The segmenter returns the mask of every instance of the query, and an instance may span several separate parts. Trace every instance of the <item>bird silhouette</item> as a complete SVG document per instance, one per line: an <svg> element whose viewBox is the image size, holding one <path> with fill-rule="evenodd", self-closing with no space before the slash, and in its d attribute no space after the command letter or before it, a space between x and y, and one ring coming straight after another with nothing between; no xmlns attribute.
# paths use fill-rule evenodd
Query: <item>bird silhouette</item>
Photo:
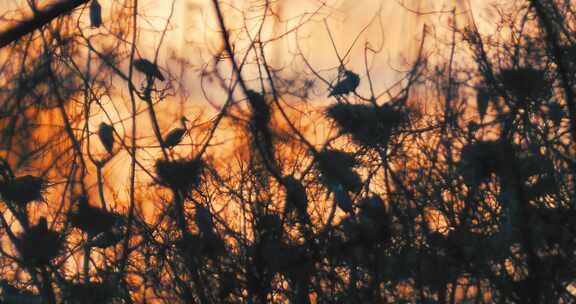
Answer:
<svg viewBox="0 0 576 304"><path fill-rule="evenodd" d="M340 80L336 85L334 85L328 97L335 96L347 95L351 92L354 92L359 85L360 81L359 75L349 70L344 70L344 79Z"/></svg>
<svg viewBox="0 0 576 304"><path fill-rule="evenodd" d="M93 28L97 28L101 26L102 24L101 10L101 6L98 2L97 0L92 0L91 4L90 5L90 17L91 25Z"/></svg>
<svg viewBox="0 0 576 304"><path fill-rule="evenodd" d="M147 77L152 78L156 78L160 80L160 81L164 81L165 79L161 72L160 71L157 65L153 63L146 59L140 58L142 59L137 59L133 61L133 64L136 69L141 72L145 74Z"/></svg>
<svg viewBox="0 0 576 304"><path fill-rule="evenodd" d="M307 208L308 204L308 200L306 190L302 184L292 176L286 176L283 180L283 184L286 189L285 209L284 213L286 215L291 213L295 210L300 218L306 220L308 219Z"/></svg>
<svg viewBox="0 0 576 304"><path fill-rule="evenodd" d="M107 152L111 154L113 150L114 140L114 129L112 126L102 122L99 126L98 135L101 142L107 151Z"/></svg>
<svg viewBox="0 0 576 304"><path fill-rule="evenodd" d="M163 141L162 147L167 148L171 148L177 146L181 141L187 130L186 123L188 121L186 117L182 117L180 120L181 124L182 124L182 128L177 128L170 131L166 136Z"/></svg>
<svg viewBox="0 0 576 304"><path fill-rule="evenodd" d="M213 231L214 224L213 223L212 215L210 212L210 210L202 206L197 206L195 214L195 222L201 234L206 235L212 233Z"/></svg>

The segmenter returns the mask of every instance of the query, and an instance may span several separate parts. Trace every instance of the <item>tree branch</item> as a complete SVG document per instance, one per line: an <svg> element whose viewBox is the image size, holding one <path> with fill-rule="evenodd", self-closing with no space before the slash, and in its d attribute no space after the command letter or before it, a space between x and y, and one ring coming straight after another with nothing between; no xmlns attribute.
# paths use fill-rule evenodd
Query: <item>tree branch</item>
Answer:
<svg viewBox="0 0 576 304"><path fill-rule="evenodd" d="M40 28L60 16L68 13L77 7L88 2L90 0L62 0L39 11L30 19L21 21L9 29L0 32L0 48L4 47L26 35Z"/></svg>

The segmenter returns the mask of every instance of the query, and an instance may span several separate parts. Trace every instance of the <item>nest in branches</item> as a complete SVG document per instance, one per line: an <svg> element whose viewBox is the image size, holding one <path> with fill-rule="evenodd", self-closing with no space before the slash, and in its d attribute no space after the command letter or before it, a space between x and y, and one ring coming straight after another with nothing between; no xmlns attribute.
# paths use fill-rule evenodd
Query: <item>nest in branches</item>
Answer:
<svg viewBox="0 0 576 304"><path fill-rule="evenodd" d="M506 177L514 162L513 153L513 145L497 140L491 141L480 141L468 144L462 148L461 153L460 170L466 184L471 185L476 185L488 179L493 173L501 177Z"/></svg>
<svg viewBox="0 0 576 304"><path fill-rule="evenodd" d="M189 194L201 181L203 171L205 167L204 161L198 158L192 159L165 160L161 159L156 161L155 167L157 176L161 185L183 194Z"/></svg>
<svg viewBox="0 0 576 304"><path fill-rule="evenodd" d="M224 241L218 234L214 233L202 234L203 235L198 234L186 233L181 239L176 242L176 246L183 257L190 263L195 263L197 258L204 257L214 259L225 254L226 250Z"/></svg>
<svg viewBox="0 0 576 304"><path fill-rule="evenodd" d="M41 219L39 223L35 226L30 227L27 232L23 233L19 238L17 244L17 248L23 261L30 266L40 267L49 264L51 260L58 256L63 246L63 241L58 232L48 229L46 223L46 219Z"/></svg>
<svg viewBox="0 0 576 304"><path fill-rule="evenodd" d="M529 100L533 102L547 99L552 96L552 85L550 80L546 76L545 71L533 68L525 67L520 67L522 68L506 69L501 71L499 77L505 89L519 101L524 102Z"/></svg>
<svg viewBox="0 0 576 304"><path fill-rule="evenodd" d="M381 107L363 104L359 105L339 103L329 106L326 112L327 116L336 122L343 133L350 134L355 141L362 145L370 147L379 147L386 146L391 136L401 125L407 121L407 114L390 106L386 105Z"/></svg>
<svg viewBox="0 0 576 304"><path fill-rule="evenodd" d="M119 222L121 218L119 215L102 209L97 207L90 206L87 201L80 201L77 210L73 211L68 214L68 217L72 226L86 232L90 237L98 235L102 233L110 232ZM85 198L81 198L80 200L85 200Z"/></svg>
<svg viewBox="0 0 576 304"><path fill-rule="evenodd" d="M89 282L84 284L75 284L69 287L66 298L68 303L75 304L92 304L109 303L115 297L115 293L114 289L110 284L95 282Z"/></svg>
<svg viewBox="0 0 576 304"><path fill-rule="evenodd" d="M362 187L362 181L360 177L353 169L357 164L357 162L353 155L342 151L334 150L325 150L317 154L317 161L318 169L322 174L324 180L330 188L340 184L346 191L350 191L356 193L360 191Z"/></svg>
<svg viewBox="0 0 576 304"><path fill-rule="evenodd" d="M46 182L42 178L30 175L26 175L24 176L20 176L1 183L0 186L0 194L4 201L20 205L25 205L30 202L43 200L43 194L46 186Z"/></svg>

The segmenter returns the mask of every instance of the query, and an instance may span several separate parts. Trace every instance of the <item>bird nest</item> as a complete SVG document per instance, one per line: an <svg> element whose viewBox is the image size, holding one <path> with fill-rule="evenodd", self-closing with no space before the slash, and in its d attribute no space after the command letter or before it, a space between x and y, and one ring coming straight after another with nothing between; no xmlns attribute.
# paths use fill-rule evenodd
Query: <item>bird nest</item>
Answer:
<svg viewBox="0 0 576 304"><path fill-rule="evenodd" d="M226 250L224 241L217 233L211 233L202 235L198 234L187 233L176 242L176 246L183 257L192 263L196 258L205 257L214 259L225 254Z"/></svg>
<svg viewBox="0 0 576 304"><path fill-rule="evenodd" d="M552 94L552 83L547 77L545 71L538 69L526 67L520 67L522 68L507 69L501 70L499 77L505 89L519 101L528 101L526 100L536 101L548 99Z"/></svg>
<svg viewBox="0 0 576 304"><path fill-rule="evenodd" d="M72 226L85 232L90 236L95 236L101 233L109 232L118 225L121 218L119 215L96 207L90 206L86 201L85 205L79 206L78 209L69 213L68 217Z"/></svg>
<svg viewBox="0 0 576 304"><path fill-rule="evenodd" d="M341 185L346 191L351 191L356 193L360 191L362 187L362 181L360 177L353 169L357 164L357 162L353 155L342 151L334 150L324 150L317 155L317 168L322 174L324 180L328 185L329 187L337 185Z"/></svg>
<svg viewBox="0 0 576 304"><path fill-rule="evenodd" d="M46 187L46 182L42 178L30 175L26 175L24 176L16 177L0 184L0 194L4 201L21 205L25 205L30 202L43 200L43 194Z"/></svg>
<svg viewBox="0 0 576 304"><path fill-rule="evenodd" d="M190 193L201 181L203 171L205 167L205 164L203 160L195 158L196 159L189 159L167 160L161 159L156 162L155 166L156 172L160 185L164 186L181 193L186 194Z"/></svg>
<svg viewBox="0 0 576 304"><path fill-rule="evenodd" d="M388 143L389 139L398 128L407 121L407 114L403 112L386 105L381 107L370 105L364 105L337 103L329 107L326 112L327 116L336 122L343 133L350 134L355 141L362 145L370 147L379 147L384 146Z"/></svg>
<svg viewBox="0 0 576 304"><path fill-rule="evenodd" d="M17 244L17 248L23 261L30 266L43 266L49 264L51 260L58 256L63 246L63 241L57 231L50 230L40 225L32 227L26 232L21 235Z"/></svg>
<svg viewBox="0 0 576 304"><path fill-rule="evenodd" d="M471 185L475 185L487 179L493 174L503 177L509 170L514 161L513 157L514 153L512 145L498 140L491 141L480 141L468 144L461 149L461 157L459 169L463 177L466 184Z"/></svg>

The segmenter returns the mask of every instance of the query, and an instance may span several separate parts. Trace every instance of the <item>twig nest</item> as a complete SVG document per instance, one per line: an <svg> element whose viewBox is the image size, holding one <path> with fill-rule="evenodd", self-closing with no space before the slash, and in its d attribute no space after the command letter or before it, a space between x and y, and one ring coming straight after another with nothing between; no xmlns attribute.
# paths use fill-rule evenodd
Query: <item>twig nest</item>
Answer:
<svg viewBox="0 0 576 304"><path fill-rule="evenodd" d="M111 231L121 221L121 217L116 214L97 207L90 206L86 197L81 197L78 202L78 208L67 215L72 226L79 229L88 234L89 237L95 236L99 234Z"/></svg>
<svg viewBox="0 0 576 304"><path fill-rule="evenodd" d="M66 298L66 303L75 304L97 304L110 303L115 296L116 292L115 293L114 287L109 284L105 283L95 282L90 282L83 284L74 284L69 287L67 291Z"/></svg>
<svg viewBox="0 0 576 304"><path fill-rule="evenodd" d="M356 159L350 154L342 151L334 150L325 150L317 154L317 163L318 169L322 174L324 180L329 188L332 189L338 185L341 185L345 191L350 191L356 193L360 191L362 187L362 181L360 177L353 169L357 164Z"/></svg>
<svg viewBox="0 0 576 304"><path fill-rule="evenodd" d="M24 175L11 179L0 184L0 194L3 200L7 202L19 205L25 205L30 202L43 200L42 196L46 185L46 183L42 178L30 175Z"/></svg>
<svg viewBox="0 0 576 304"><path fill-rule="evenodd" d="M226 250L224 240L217 234L215 232L202 235L190 233L186 233L181 239L177 241L176 246L180 251L183 257L190 261L195 262L197 258L207 257L208 258L214 259L225 254Z"/></svg>
<svg viewBox="0 0 576 304"><path fill-rule="evenodd" d="M552 85L550 81L546 76L545 71L528 67L519 67L521 68L507 69L502 70L499 76L500 80L507 91L514 96L515 96L518 101L523 102L531 101L536 102L549 98L552 94ZM525 103L526 106L531 103Z"/></svg>
<svg viewBox="0 0 576 304"><path fill-rule="evenodd" d="M502 177L510 169L513 164L513 146L498 140L493 141L480 141L468 144L462 148L459 170L464 179L464 182L468 185L477 185L490 177L494 173Z"/></svg>
<svg viewBox="0 0 576 304"><path fill-rule="evenodd" d="M53 230L48 229L46 218L40 218L38 224L29 228L27 232L23 233L19 238L17 244L17 248L23 261L29 265L39 267L49 264L51 260L58 256L63 246L63 240L58 232Z"/></svg>
<svg viewBox="0 0 576 304"><path fill-rule="evenodd" d="M407 121L407 114L388 105L379 107L371 105L359 104L361 105L353 104L337 103L329 107L326 112L326 115L337 123L339 127L344 134L350 134L357 143L370 147L381 147L386 146L390 138L397 130L401 125Z"/></svg>
<svg viewBox="0 0 576 304"><path fill-rule="evenodd" d="M204 161L197 158L192 159L166 160L161 159L156 162L155 166L157 177L161 185L183 194L189 194L201 181L202 174L205 167Z"/></svg>

